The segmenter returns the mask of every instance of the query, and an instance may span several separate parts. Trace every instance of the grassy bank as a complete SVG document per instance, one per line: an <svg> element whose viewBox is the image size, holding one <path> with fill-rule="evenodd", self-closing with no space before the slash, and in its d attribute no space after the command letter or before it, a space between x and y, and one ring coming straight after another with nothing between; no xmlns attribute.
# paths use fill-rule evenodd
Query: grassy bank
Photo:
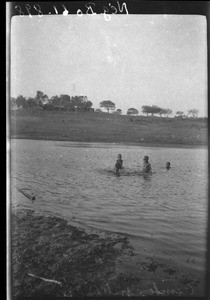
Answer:
<svg viewBox="0 0 210 300"><path fill-rule="evenodd" d="M131 118L127 116L114 115L105 113L79 113L60 111L50 111L34 108L17 110L11 112L11 121L10 132L11 138L36 139L64 141L99 142L122 143L136 143L142 145L150 144L153 145L183 145L198 146L207 145L207 121L199 119L187 119L159 118L143 117L137 116Z"/></svg>
<svg viewBox="0 0 210 300"><path fill-rule="evenodd" d="M180 269L170 261L162 261L154 256L148 255L142 258L140 262L135 263L135 251L130 244L128 238L124 235L103 232L89 231L70 225L66 220L50 215L39 214L34 211L25 209L20 209L12 212L11 223L11 227L12 237L11 241L12 259L12 296L26 297L53 296L108 296L112 295L121 296L135 296L162 295L187 296L199 294L196 290L199 285L200 279L195 275Z"/></svg>

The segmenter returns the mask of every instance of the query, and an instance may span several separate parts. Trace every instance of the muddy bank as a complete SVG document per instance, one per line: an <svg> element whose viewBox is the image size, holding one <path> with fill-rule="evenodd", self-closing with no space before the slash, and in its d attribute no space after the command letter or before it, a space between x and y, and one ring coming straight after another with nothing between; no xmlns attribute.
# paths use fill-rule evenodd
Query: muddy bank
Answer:
<svg viewBox="0 0 210 300"><path fill-rule="evenodd" d="M135 251L129 242L129 239L124 235L82 229L74 226L66 220L51 215L41 214L28 209L22 210L19 209L12 212L11 219L11 251L12 257L11 261L12 271L11 281L12 296L30 297L31 296L65 296L69 297L82 296L108 296L112 295L127 296L169 295L182 296L187 296L196 295L196 289L199 284L200 280L197 276L180 270L175 266L166 262L162 262L154 257L148 255L139 263L135 265Z"/></svg>

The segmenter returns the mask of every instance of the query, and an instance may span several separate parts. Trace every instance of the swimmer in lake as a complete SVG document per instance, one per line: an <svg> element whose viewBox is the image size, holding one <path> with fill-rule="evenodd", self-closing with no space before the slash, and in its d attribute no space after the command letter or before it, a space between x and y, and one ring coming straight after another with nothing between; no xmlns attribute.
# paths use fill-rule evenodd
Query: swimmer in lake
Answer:
<svg viewBox="0 0 210 300"><path fill-rule="evenodd" d="M149 160L149 156L144 156L143 161L143 173L147 173L151 172L151 165L148 160Z"/></svg>
<svg viewBox="0 0 210 300"><path fill-rule="evenodd" d="M166 162L166 168L168 171L171 167L170 166L170 162Z"/></svg>
<svg viewBox="0 0 210 300"><path fill-rule="evenodd" d="M118 176L119 174L119 170L122 169L123 162L122 157L122 155L120 154L118 154L116 163L115 164L115 171Z"/></svg>

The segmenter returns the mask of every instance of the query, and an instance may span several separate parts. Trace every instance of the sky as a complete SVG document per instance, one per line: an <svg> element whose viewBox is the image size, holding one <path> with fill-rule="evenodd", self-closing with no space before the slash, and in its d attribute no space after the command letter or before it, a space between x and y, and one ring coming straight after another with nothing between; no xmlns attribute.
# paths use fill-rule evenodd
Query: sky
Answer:
<svg viewBox="0 0 210 300"><path fill-rule="evenodd" d="M138 109L140 113L143 105L156 105L173 111L173 116L178 110L186 113L191 109L199 109L199 116L207 116L207 26L205 16L193 15L111 15L110 21L106 21L103 15L85 15L81 17L77 15L46 15L42 17L36 16L16 16L12 18L11 29L11 96L16 98L19 94L28 97L34 97L39 89L50 97L62 94L75 95L85 95L93 104L93 108L99 108L99 103L104 100L110 100L116 104L116 109L120 108L125 115L128 109L132 107Z"/></svg>

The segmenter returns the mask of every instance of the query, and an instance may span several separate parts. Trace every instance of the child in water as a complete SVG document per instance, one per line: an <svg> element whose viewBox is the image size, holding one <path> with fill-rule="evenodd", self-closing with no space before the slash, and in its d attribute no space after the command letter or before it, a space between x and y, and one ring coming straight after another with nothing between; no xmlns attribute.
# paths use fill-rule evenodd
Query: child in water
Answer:
<svg viewBox="0 0 210 300"><path fill-rule="evenodd" d="M145 173L149 173L151 170L151 165L148 160L149 160L149 156L144 156L143 161L144 162L143 165L143 172Z"/></svg>
<svg viewBox="0 0 210 300"><path fill-rule="evenodd" d="M171 167L170 166L170 162L166 162L166 169L170 169Z"/></svg>
<svg viewBox="0 0 210 300"><path fill-rule="evenodd" d="M122 155L120 154L118 154L116 163L115 164L115 171L118 176L119 174L119 170L122 169L123 162L122 157Z"/></svg>

